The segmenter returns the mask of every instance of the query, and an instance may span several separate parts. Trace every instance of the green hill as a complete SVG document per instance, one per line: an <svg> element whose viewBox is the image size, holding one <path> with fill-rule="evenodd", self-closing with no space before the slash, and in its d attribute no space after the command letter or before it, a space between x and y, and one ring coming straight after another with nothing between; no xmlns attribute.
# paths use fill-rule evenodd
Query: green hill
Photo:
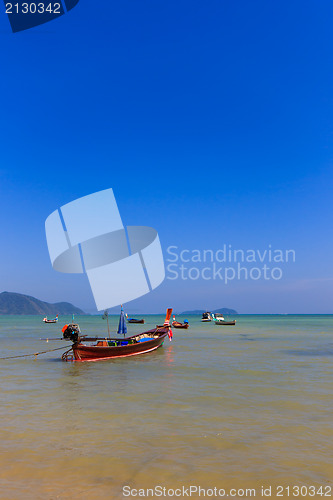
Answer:
<svg viewBox="0 0 333 500"><path fill-rule="evenodd" d="M53 315L60 314L58 315L73 314L85 314L82 310L66 302L62 302L51 304L37 299L31 296L9 292L2 292L0 295L0 314L2 315L6 314L19 315Z"/></svg>
<svg viewBox="0 0 333 500"><path fill-rule="evenodd" d="M209 312L218 313L229 315L234 315L238 314L236 310L227 308L220 308ZM185 311L181 313L183 315L198 314L202 315L201 314L206 311L205 309L201 309L199 310L195 310Z"/></svg>
<svg viewBox="0 0 333 500"><path fill-rule="evenodd" d="M211 311L214 313L219 313L229 315L236 315L239 313L236 310L228 308L222 308Z"/></svg>

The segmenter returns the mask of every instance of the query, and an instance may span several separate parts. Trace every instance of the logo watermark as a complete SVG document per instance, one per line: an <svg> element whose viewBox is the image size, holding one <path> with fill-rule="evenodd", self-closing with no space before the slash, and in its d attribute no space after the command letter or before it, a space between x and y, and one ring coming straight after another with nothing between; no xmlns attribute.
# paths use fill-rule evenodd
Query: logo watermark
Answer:
<svg viewBox="0 0 333 500"><path fill-rule="evenodd" d="M86 273L88 278L95 301L97 310L106 309L138 298L148 293L162 283L165 277L165 271L162 251L157 231L151 227L141 226L124 226L122 222L115 198L112 189L106 189L75 200L63 206L49 215L45 223L46 236L49 253L52 265L55 270L65 273Z"/></svg>
<svg viewBox="0 0 333 500"><path fill-rule="evenodd" d="M282 279L283 275L283 269L282 265L289 265L296 262L296 253L294 249L283 249L273 248L270 243L265 249L243 249L235 248L230 244L224 244L222 248L201 250L197 249L181 249L177 246L169 246L167 249L167 280L190 280L195 281L201 279L206 281L213 280L219 280L226 284L235 280L251 280L255 281L262 280L268 281L270 280L277 281Z"/></svg>
<svg viewBox="0 0 333 500"><path fill-rule="evenodd" d="M13 33L29 29L51 21L60 17L75 7L79 2L79 0L20 0L10 1L4 0L5 10L6 14L7 14Z"/></svg>

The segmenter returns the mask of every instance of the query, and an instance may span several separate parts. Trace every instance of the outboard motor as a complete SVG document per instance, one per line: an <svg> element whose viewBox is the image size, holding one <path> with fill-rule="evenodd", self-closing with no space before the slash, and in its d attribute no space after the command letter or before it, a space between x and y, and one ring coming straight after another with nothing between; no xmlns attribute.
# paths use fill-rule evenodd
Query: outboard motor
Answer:
<svg viewBox="0 0 333 500"><path fill-rule="evenodd" d="M70 325L65 325L62 329L63 335L63 339L72 341L74 343L78 341L79 340L80 330L79 325L73 324L68 324Z"/></svg>

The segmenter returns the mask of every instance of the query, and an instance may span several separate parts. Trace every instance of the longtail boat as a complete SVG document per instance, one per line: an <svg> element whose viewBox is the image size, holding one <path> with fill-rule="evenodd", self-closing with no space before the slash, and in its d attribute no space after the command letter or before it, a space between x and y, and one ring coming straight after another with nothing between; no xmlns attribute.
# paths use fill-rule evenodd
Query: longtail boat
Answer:
<svg viewBox="0 0 333 500"><path fill-rule="evenodd" d="M172 325L174 328L184 329L188 329L189 328L189 324L187 320L186 319L183 323L176 321L175 316L173 316L173 320Z"/></svg>
<svg viewBox="0 0 333 500"><path fill-rule="evenodd" d="M229 320L229 321L222 319L216 319L214 321L216 325L229 326L234 325L236 324L236 320Z"/></svg>
<svg viewBox="0 0 333 500"><path fill-rule="evenodd" d="M128 323L143 324L145 323L145 320L143 319L128 318L128 316L126 313L126 319Z"/></svg>
<svg viewBox="0 0 333 500"><path fill-rule="evenodd" d="M42 319L44 320L41 320L45 323L57 323L58 321L58 315L56 315L56 317L52 319L48 319L47 316Z"/></svg>
<svg viewBox="0 0 333 500"><path fill-rule="evenodd" d="M151 352L162 346L164 341L167 336L172 340L172 332L170 326L170 318L173 310L168 308L165 320L163 325L133 336L126 337L127 330L123 308L121 308L118 330L117 334L124 334L124 338L89 337L82 335L79 326L73 323L69 325L65 325L62 330L64 339L72 341L72 345L70 349L63 354L62 359L66 361L93 361L125 357Z"/></svg>

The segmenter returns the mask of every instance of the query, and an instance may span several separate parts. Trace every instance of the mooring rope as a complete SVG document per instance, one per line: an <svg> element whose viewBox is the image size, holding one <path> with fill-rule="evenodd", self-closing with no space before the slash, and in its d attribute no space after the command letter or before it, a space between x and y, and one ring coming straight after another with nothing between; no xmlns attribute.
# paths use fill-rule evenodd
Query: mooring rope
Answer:
<svg viewBox="0 0 333 500"><path fill-rule="evenodd" d="M66 345L61 347L49 350L37 352L38 353L32 353L19 355L7 357L0 357L0 360L12 359L24 357L33 356L37 357L38 355L63 349L68 348L68 345Z"/></svg>

